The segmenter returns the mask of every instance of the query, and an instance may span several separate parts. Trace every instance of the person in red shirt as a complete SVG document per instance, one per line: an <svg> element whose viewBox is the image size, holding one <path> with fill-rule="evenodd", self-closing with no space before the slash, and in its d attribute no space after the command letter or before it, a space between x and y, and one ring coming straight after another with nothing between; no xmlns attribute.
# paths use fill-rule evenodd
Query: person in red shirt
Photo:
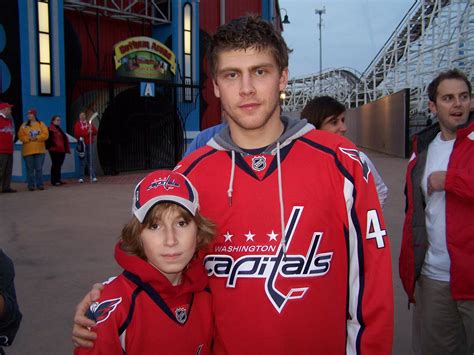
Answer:
<svg viewBox="0 0 474 355"><path fill-rule="evenodd" d="M184 175L167 170L157 170L147 175L134 189L132 209L133 216L129 223L123 228L120 239L115 248L115 257L117 262L124 270L122 274L106 284L99 300L91 305L87 313L88 317L96 322L98 338L92 349L76 348L75 355L94 354L153 354L160 353L189 354L210 354L213 328L212 303L211 295L208 289L208 280L201 262L197 258L197 252L207 246L213 236L213 224L200 214L198 193Z"/></svg>
<svg viewBox="0 0 474 355"><path fill-rule="evenodd" d="M208 57L213 78L214 92L220 100L228 125L212 138L207 145L193 152L178 164L175 169L189 178L199 193L203 214L215 222L217 233L209 249L201 254L213 296L215 325L213 352L217 354L391 354L393 338L393 292L389 241L372 175L363 166L356 147L346 138L315 129L305 121L281 116L280 97L288 82L288 49L282 37L271 24L255 16L246 16L231 21L220 27L211 40ZM95 325L79 316L96 294L91 293L77 308L73 333L75 344L89 345L96 335L82 326Z"/></svg>
<svg viewBox="0 0 474 355"><path fill-rule="evenodd" d="M14 125L11 115L11 108L14 106L5 102L1 102L0 105L0 188L3 193L13 193L17 191L10 187L11 180L13 163L13 149L15 132Z"/></svg>
<svg viewBox="0 0 474 355"><path fill-rule="evenodd" d="M52 164L51 165L51 184L54 186L59 186L65 184L61 179L61 168L63 163L65 159L65 155L70 152L70 147L68 138L65 132L60 128L61 117L57 115L52 117L50 125L48 129L49 131L49 136L46 145L49 152Z"/></svg>
<svg viewBox="0 0 474 355"><path fill-rule="evenodd" d="M98 181L91 159L93 155L93 146L94 140L97 135L97 129L92 123L87 121L85 112L80 112L79 117L75 124L74 129L74 135L77 140L81 140L82 139L85 145L85 156L79 159L81 164L79 182L82 183L84 182L84 173L86 168L88 169L92 182L96 182Z"/></svg>

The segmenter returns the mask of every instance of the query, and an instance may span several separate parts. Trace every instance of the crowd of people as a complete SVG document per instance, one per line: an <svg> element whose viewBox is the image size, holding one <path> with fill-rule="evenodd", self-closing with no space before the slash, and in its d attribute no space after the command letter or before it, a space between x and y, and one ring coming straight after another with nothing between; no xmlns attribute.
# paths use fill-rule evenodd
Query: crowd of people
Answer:
<svg viewBox="0 0 474 355"><path fill-rule="evenodd" d="M345 137L345 106L330 97L318 97L309 102L298 120L282 115L279 98L288 81L288 46L271 24L255 16L245 16L222 25L211 39L208 54L215 94L220 100L225 123L201 133L174 171L160 170L148 174L133 190L132 218L123 229L114 256L124 272L105 285L96 284L77 306L74 318L73 339L76 354L130 353L143 354L163 352L209 354L265 353L280 354L388 354L392 353L394 308L390 243L382 211L389 190L371 160ZM406 176L406 206L399 272L409 303L414 304L412 348L415 354L474 354L474 274L469 273L474 263L474 153L474 124L469 119L472 86L464 74L454 69L439 74L428 86L429 108L438 121L415 136ZM27 144L25 156L45 154L38 146L49 138L32 109L21 141ZM84 140L85 155L90 154L92 139L97 133L81 113L74 132ZM43 187L33 162L28 187ZM50 126L49 135L59 142L64 133ZM10 106L0 103L0 116L6 117ZM65 143L60 143L63 155L70 149ZM91 165L87 166L92 179L97 179ZM8 157L2 157L0 162L8 167ZM11 187L2 180L3 192ZM62 182L56 173L54 183Z"/></svg>
<svg viewBox="0 0 474 355"><path fill-rule="evenodd" d="M48 127L38 118L38 111L34 108L30 108L27 112L27 120L18 128L18 138L21 143L21 150L26 169L26 175L27 187L29 191L44 190L43 171L46 151L48 151L51 160L50 181L52 186L60 186L66 184L62 177L62 167L67 154L71 154L69 138L61 126L61 118L58 114L52 117ZM11 187L11 183L13 163L13 155L15 139L15 129L12 116L12 105L6 102L0 102L0 184L2 193L13 193L17 191ZM75 151L79 159L80 167L79 183L84 183L85 172L89 173L91 182L98 182L91 158L93 154L93 144L97 135L97 128L87 120L85 112L81 111L74 126L74 136L77 141Z"/></svg>

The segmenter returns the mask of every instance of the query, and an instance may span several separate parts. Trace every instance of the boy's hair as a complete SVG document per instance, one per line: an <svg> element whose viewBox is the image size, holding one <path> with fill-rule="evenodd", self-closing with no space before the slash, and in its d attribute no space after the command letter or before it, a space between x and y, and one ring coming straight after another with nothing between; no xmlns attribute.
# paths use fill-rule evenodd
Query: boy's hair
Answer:
<svg viewBox="0 0 474 355"><path fill-rule="evenodd" d="M308 102L301 113L301 118L306 118L308 122L314 125L316 129L320 129L324 121L328 117L333 116L337 116L346 111L346 109L344 105L335 99L329 96L321 96L313 98L310 102Z"/></svg>
<svg viewBox="0 0 474 355"><path fill-rule="evenodd" d="M281 73L288 65L288 56L289 50L281 34L268 22L262 19L260 16L251 15L235 19L226 24L219 27L216 33L212 36L208 50L208 58L212 76L215 78L217 73L217 63L218 55L221 51L254 49L258 51L269 50L273 56Z"/></svg>
<svg viewBox="0 0 474 355"><path fill-rule="evenodd" d="M457 69L453 69L446 71L442 72L428 85L427 89L429 100L436 103L437 92L438 88L442 81L450 79L455 79L460 80L465 82L468 88L468 91L471 96L472 89L471 84L465 74Z"/></svg>
<svg viewBox="0 0 474 355"><path fill-rule="evenodd" d="M166 213L177 212L188 222L192 220L196 223L197 229L197 246L195 256L197 252L206 248L214 236L214 224L209 220L201 215L197 211L195 216L191 215L188 211L179 205L171 202L159 202L149 210L142 224L134 215L129 223L125 225L120 236L121 244L121 249L131 254L146 260L144 249L140 237L141 232L146 228L152 225Z"/></svg>

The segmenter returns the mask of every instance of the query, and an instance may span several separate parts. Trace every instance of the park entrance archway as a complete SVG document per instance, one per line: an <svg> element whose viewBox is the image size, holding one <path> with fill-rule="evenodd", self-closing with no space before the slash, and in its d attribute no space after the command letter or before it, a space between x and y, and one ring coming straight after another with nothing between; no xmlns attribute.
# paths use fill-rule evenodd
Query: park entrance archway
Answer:
<svg viewBox="0 0 474 355"><path fill-rule="evenodd" d="M165 168L173 168L181 157L183 146L183 131L181 123L176 113L173 97L173 88L157 90L155 97L140 97L138 85L123 91L114 97L103 113L100 122L100 127L97 141L98 153L101 166L105 174L117 174L121 172Z"/></svg>

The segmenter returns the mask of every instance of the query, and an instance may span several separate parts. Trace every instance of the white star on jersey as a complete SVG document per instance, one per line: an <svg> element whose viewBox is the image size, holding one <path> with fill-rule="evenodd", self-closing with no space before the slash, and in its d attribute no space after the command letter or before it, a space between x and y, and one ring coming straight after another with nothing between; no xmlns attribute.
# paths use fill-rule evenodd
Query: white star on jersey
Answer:
<svg viewBox="0 0 474 355"><path fill-rule="evenodd" d="M247 239L246 242L247 240L247 242L251 240L252 241L254 241L253 236L254 238L255 234L251 233L250 229L248 233L244 235Z"/></svg>
<svg viewBox="0 0 474 355"><path fill-rule="evenodd" d="M276 241L277 239L278 234L274 233L273 229L272 232L269 234L266 235L269 237L269 241L273 241L272 240Z"/></svg>
<svg viewBox="0 0 474 355"><path fill-rule="evenodd" d="M225 235L224 233L225 241L225 242L230 241L231 243L233 235L231 234L227 231Z"/></svg>

